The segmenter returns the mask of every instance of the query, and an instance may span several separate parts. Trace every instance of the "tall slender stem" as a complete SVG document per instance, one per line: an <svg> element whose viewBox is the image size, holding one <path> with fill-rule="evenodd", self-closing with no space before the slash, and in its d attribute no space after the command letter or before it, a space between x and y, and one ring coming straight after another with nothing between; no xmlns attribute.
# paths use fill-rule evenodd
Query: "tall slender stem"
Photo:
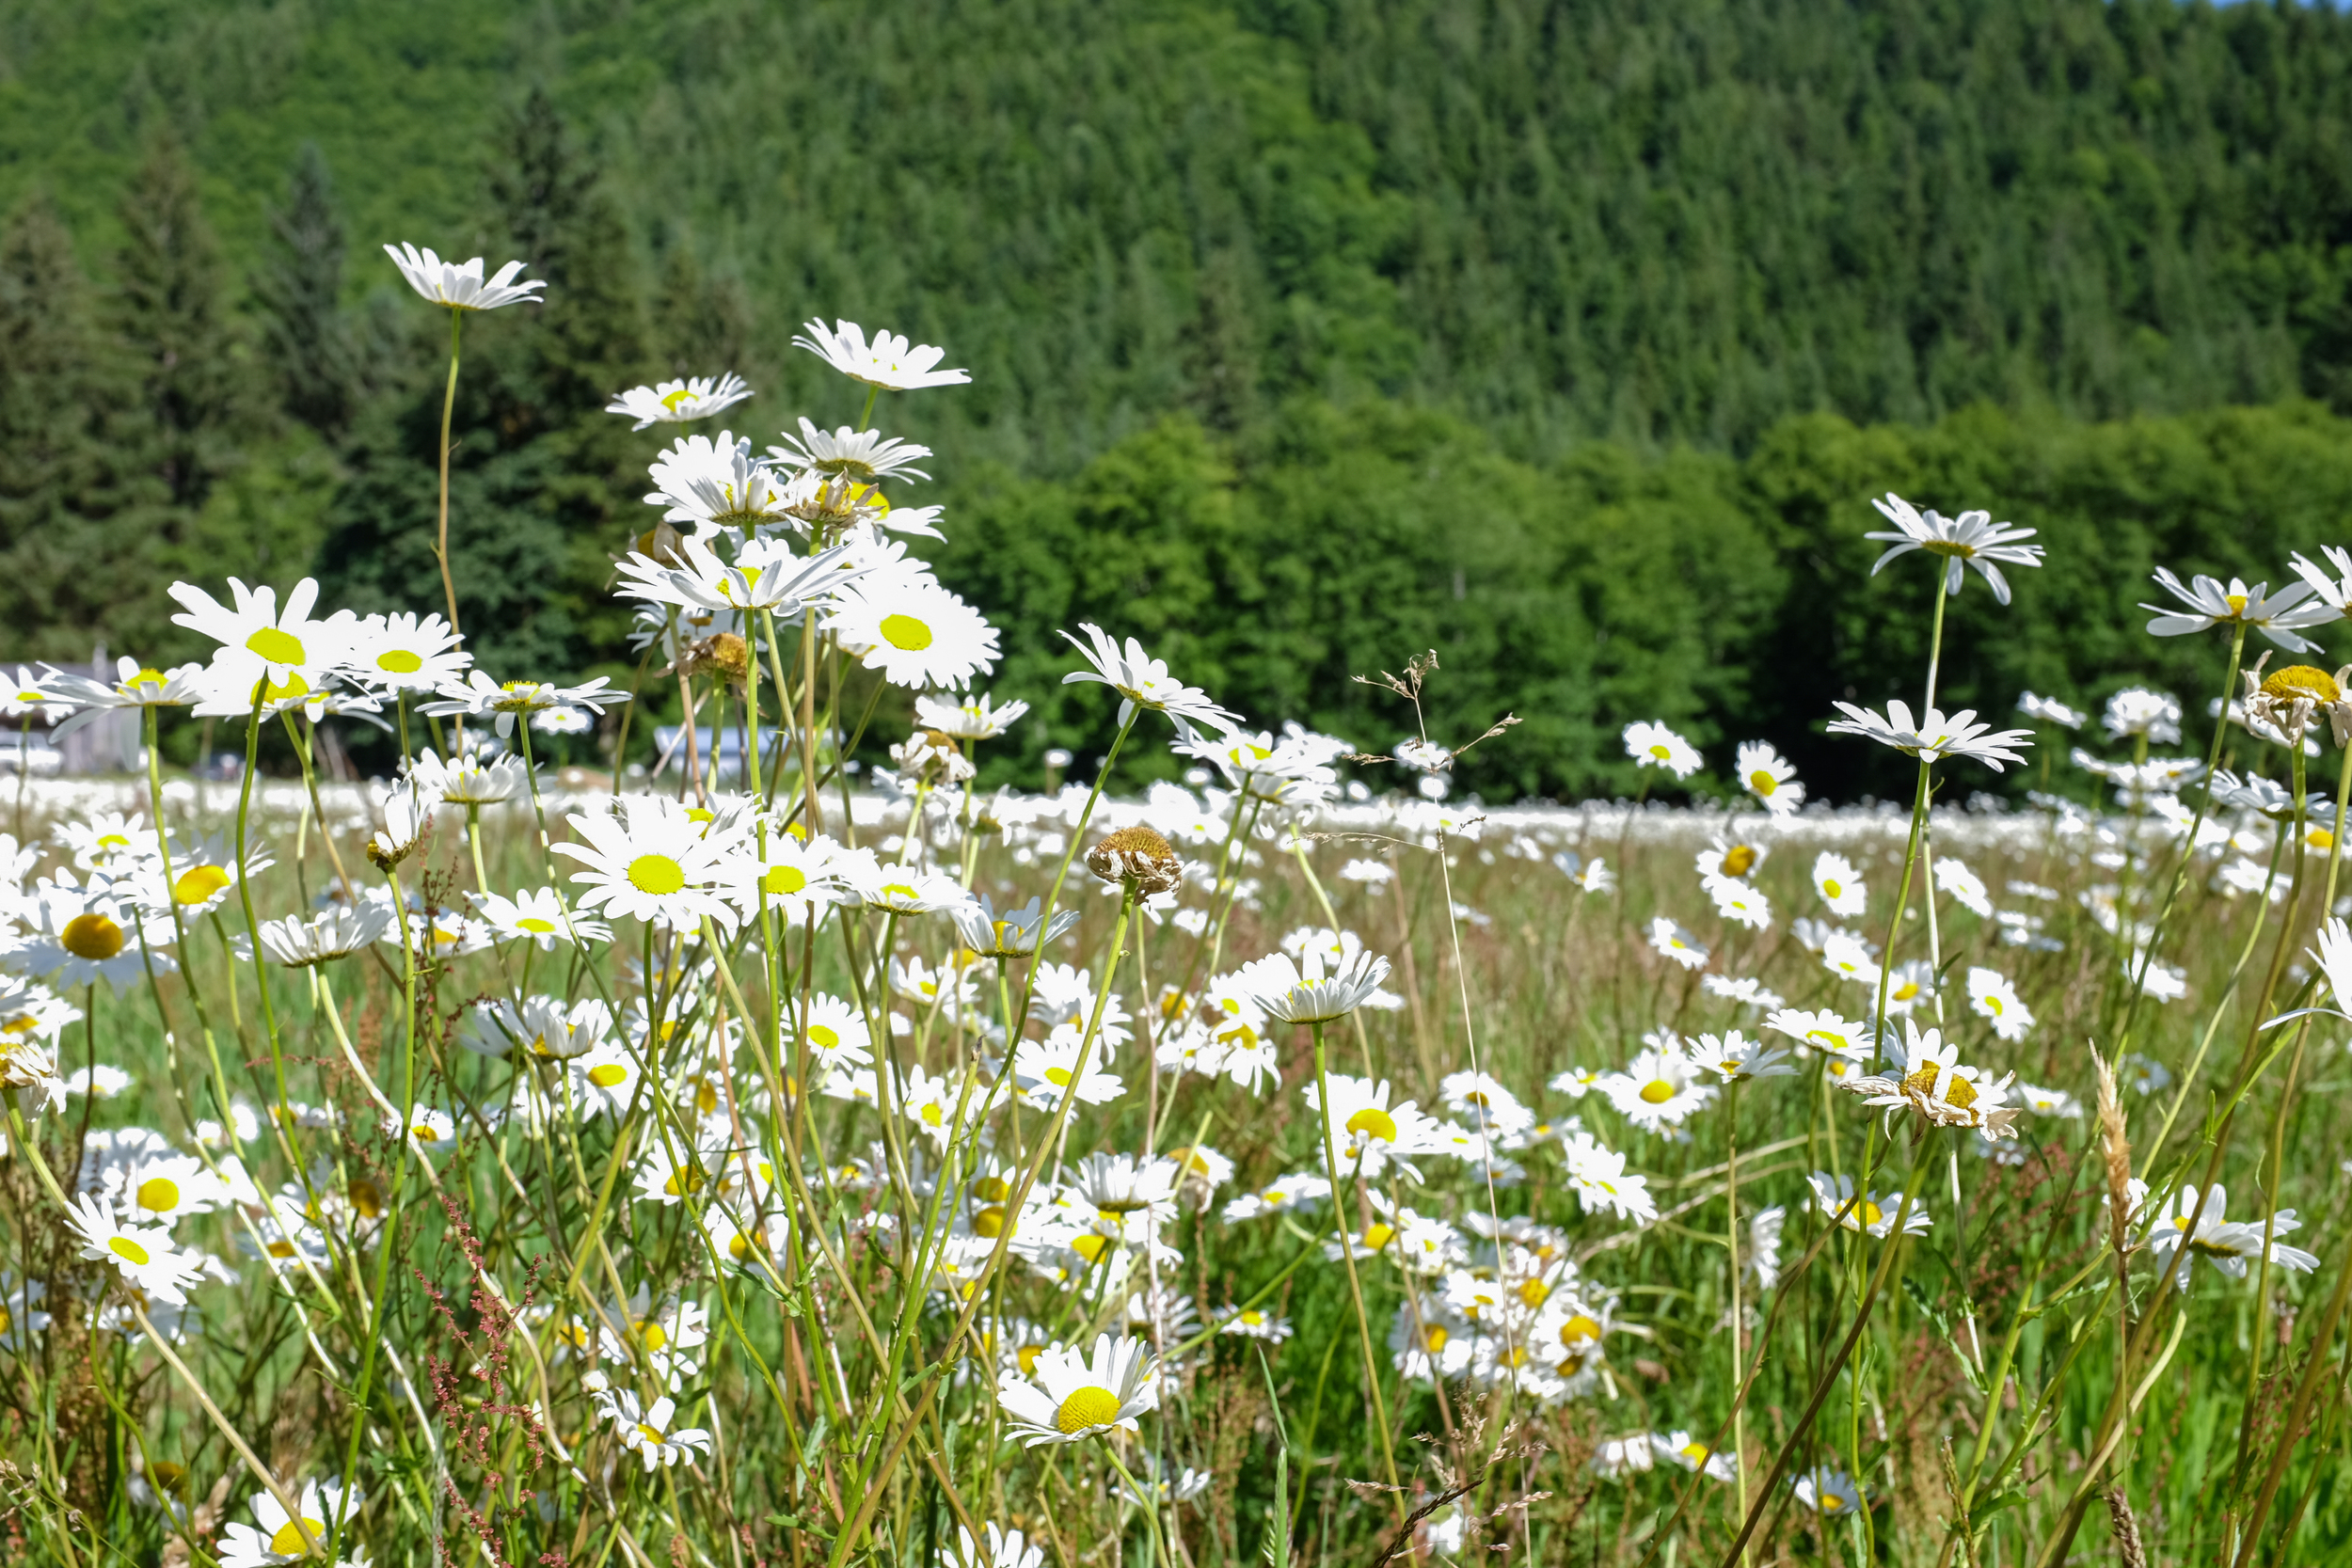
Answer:
<svg viewBox="0 0 2352 1568"><path fill-rule="evenodd" d="M1311 1022L1318 1100L1317 1109L1333 1212L1355 1315L1358 1322L1364 1373L1391 1497L1401 1521L1406 1512L1398 1482L1392 1442L1361 1286L1355 1260L1355 1245L1350 1238L1332 1127L1331 1101L1327 1069L1323 1020Z"/></svg>
<svg viewBox="0 0 2352 1568"><path fill-rule="evenodd" d="M453 634L461 630L449 552L450 466L454 395L458 380L463 309L451 308L451 351L437 452L438 494L436 555L445 593L449 624Z"/></svg>

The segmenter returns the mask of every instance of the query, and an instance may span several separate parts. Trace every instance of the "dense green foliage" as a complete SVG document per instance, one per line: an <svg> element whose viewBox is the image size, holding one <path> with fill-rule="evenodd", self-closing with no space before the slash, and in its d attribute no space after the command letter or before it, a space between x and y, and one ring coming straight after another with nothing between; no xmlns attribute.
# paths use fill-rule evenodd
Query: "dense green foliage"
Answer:
<svg viewBox="0 0 2352 1568"><path fill-rule="evenodd" d="M2022 684L2075 696L2117 657L2151 562L2271 573L2342 516L2343 351L2352 340L2352 22L2329 10L2067 0L1813 7L1258 0L1137 6L610 5L537 8L112 1L0 8L0 656L85 657L92 641L168 655L168 575L324 576L349 603L389 604L425 579L445 325L405 294L375 249L387 238L532 260L551 303L473 323L458 414L453 541L469 628L494 669L627 671L618 620L594 606L658 445L599 412L612 389L660 374L742 368L764 394L730 421L761 436L801 409L834 422L855 413L788 338L813 313L886 323L946 345L974 386L884 405L878 418L938 450L952 537L942 570L1005 625L1014 683L1034 695L1071 621L1135 633L1253 718L1303 717L1380 744L1391 716L1346 679L1437 648L1466 735L1508 707L1523 718L1466 776L1490 793L1629 788L1613 731L1651 713L1779 739L1834 794L1883 782L1807 740L1833 695L1883 701L1879 651L1925 613L1918 572L1864 582L1866 496L1887 488L2042 528L2054 558L1954 675L1956 695L2001 708ZM1101 705L1059 691L1027 747L1101 745ZM2178 647L2178 681L2202 691L2207 651Z"/></svg>

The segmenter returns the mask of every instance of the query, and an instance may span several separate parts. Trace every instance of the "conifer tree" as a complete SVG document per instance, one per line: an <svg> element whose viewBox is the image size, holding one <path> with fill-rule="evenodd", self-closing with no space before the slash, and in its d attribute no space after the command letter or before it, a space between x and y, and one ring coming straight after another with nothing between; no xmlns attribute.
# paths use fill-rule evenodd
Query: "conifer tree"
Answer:
<svg viewBox="0 0 2352 1568"><path fill-rule="evenodd" d="M305 142L290 172L285 204L270 214L270 242L252 277L252 291L263 309L260 337L265 363L278 376L281 404L289 415L333 438L348 424L358 392L358 370L351 327L341 302L346 245L343 224L335 205L326 160L315 142Z"/></svg>
<svg viewBox="0 0 2352 1568"><path fill-rule="evenodd" d="M167 133L157 135L124 194L119 212L126 238L116 261L116 328L135 376L133 396L149 422L149 444L141 458L162 482L173 507L183 515L200 507L215 482L235 459L234 440L253 425L250 371L226 291L227 275L217 242L203 214L194 168L177 139Z"/></svg>

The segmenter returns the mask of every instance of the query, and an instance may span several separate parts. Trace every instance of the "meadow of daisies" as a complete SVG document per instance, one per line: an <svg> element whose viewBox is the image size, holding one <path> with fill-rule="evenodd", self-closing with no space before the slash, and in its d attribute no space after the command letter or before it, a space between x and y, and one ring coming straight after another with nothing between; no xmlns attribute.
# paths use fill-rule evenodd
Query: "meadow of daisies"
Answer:
<svg viewBox="0 0 2352 1568"><path fill-rule="evenodd" d="M1910 800L1831 810L1763 738L1708 758L1661 723L1629 722L1626 751L1661 786L1712 769L1740 809L1513 808L1457 798L1451 770L1512 715L1452 716L1436 657L1399 650L1392 735L1337 738L1229 711L1115 627L1071 626L1067 675L1120 694L1119 737L1092 777L1041 795L976 788L976 755L1025 719L1024 693L989 689L998 634L908 548L948 523L921 495L920 393L968 380L937 348L815 321L799 343L841 372L843 425L803 419L762 455L730 432L681 435L653 466L643 532L617 545L612 590L638 615L637 681L565 688L473 665L454 613L362 616L317 601L315 584L179 583L180 623L218 645L202 664L16 672L13 710L64 728L127 712L149 739L145 780L15 790L0 1002L0 1344L6 1548L12 1560L103 1563L1184 1565L1356 1562L2320 1562L2345 1549L2345 1069L2352 889L2339 889L2352 703L2316 651L2352 599L2352 555L2282 563L2282 588L2158 574L2150 634L2210 640L2210 692L2122 691L2096 714L2021 692L2014 728L1938 708L1945 604L2039 564L2031 529L1879 499L1886 586L1937 607L1916 670L1823 720L1833 734L1916 759ZM291 737L301 779L196 789L154 762L167 724ZM550 770L533 744L599 729L617 753L657 691L690 714L650 775ZM533 305L539 285L401 246L391 261L460 336L469 312ZM356 791L316 777L316 725L332 720L396 736L399 773ZM750 394L732 375L621 392L612 411L644 428L708 420ZM882 736L851 674L913 703L912 733ZM2021 809L1955 805L2020 767L2037 784ZM1185 784L1121 783L1170 747Z"/></svg>

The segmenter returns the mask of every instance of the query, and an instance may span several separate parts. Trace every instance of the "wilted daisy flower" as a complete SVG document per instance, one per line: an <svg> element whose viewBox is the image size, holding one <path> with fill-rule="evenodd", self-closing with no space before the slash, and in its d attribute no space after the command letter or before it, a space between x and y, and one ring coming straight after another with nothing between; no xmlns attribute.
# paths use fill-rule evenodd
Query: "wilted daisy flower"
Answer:
<svg viewBox="0 0 2352 1568"><path fill-rule="evenodd" d="M1818 854L1812 871L1812 880L1824 904L1833 914L1847 918L1862 916L1867 910L1867 891L1860 873L1847 858L1834 851L1824 850Z"/></svg>
<svg viewBox="0 0 2352 1568"><path fill-rule="evenodd" d="M1980 573L2003 606L2010 602L2010 590L1997 563L2039 567L2044 547L2017 542L2032 537L2038 531L1992 522L1989 511L1971 510L1950 519L1931 509L1924 514L1891 491L1883 499L1873 498L1872 506L1895 527L1892 531L1869 531L1864 537L1891 544L1873 565L1872 576L1897 557L1915 549L1946 558L1945 591L1956 596L1963 582L1963 564Z"/></svg>
<svg viewBox="0 0 2352 1568"><path fill-rule="evenodd" d="M969 383L971 377L965 369L935 370L946 350L930 345L911 345L908 338L879 329L869 344L860 325L837 319L829 331L820 319L813 318L803 325L803 335L794 337L792 344L817 355L847 377L882 388L904 390Z"/></svg>
<svg viewBox="0 0 2352 1568"><path fill-rule="evenodd" d="M732 931L737 918L735 910L716 895L715 887L732 879L739 846L733 832L707 832L679 803L659 796L629 797L627 821L604 813L571 815L566 821L584 843L560 842L553 848L583 864L570 880L586 888L580 902L616 918L628 917L691 928L705 917Z"/></svg>
<svg viewBox="0 0 2352 1568"><path fill-rule="evenodd" d="M2307 603L2314 592L2309 580L2292 583L2274 595L2267 594L2267 582L2249 587L2234 577L2226 584L2200 573L2185 586L2169 568L2158 568L2153 579L2181 603L2174 608L2144 603L2138 607L2156 613L2146 628L2156 636L2185 635L2222 625L2241 625L2257 631L2289 653L2311 652L2318 646L2298 635L2298 630L2338 620L2341 611L2324 600Z"/></svg>
<svg viewBox="0 0 2352 1568"><path fill-rule="evenodd" d="M2016 748L2032 745L2030 733L2023 730L1994 731L1990 725L1975 722L1975 709L1965 709L1947 718L1939 710L1930 706L1916 725L1905 702L1891 699L1884 716L1839 700L1833 705L1848 717L1826 726L1829 733L1851 734L1874 740L1931 763L1949 757L1970 757L2000 772L2005 763L2025 761Z"/></svg>
<svg viewBox="0 0 2352 1568"><path fill-rule="evenodd" d="M1901 1194L1864 1193L1857 1202L1856 1185L1851 1174L1809 1173L1817 1212L1843 1227L1882 1240L1893 1232L1897 1215L1903 1212ZM1903 1221L1905 1234L1923 1234L1931 1228L1931 1221L1923 1205L1915 1198Z"/></svg>
<svg viewBox="0 0 2352 1568"><path fill-rule="evenodd" d="M2018 709L2029 718L2071 729L2078 729L2088 721L2089 715L2058 699L2042 697L2028 690L2021 693L2017 705Z"/></svg>
<svg viewBox="0 0 2352 1568"><path fill-rule="evenodd" d="M1149 827L1136 825L1115 830L1089 848L1085 856L1088 868L1105 882L1147 895L1171 892L1182 883L1183 863L1166 838Z"/></svg>
<svg viewBox="0 0 2352 1568"><path fill-rule="evenodd" d="M1740 744L1737 755L1737 772L1742 787L1758 800L1772 816L1778 817L1792 815L1803 805L1806 788L1795 779L1795 769L1768 741L1747 741Z"/></svg>
<svg viewBox="0 0 2352 1568"><path fill-rule="evenodd" d="M110 1263L130 1285L146 1296L177 1306L185 1304L185 1291L201 1277L202 1266L197 1259L175 1249L168 1227L129 1226L117 1221L108 1207L87 1194L79 1194L67 1218L82 1240L80 1258Z"/></svg>
<svg viewBox="0 0 2352 1568"><path fill-rule="evenodd" d="M1623 737L1627 753L1639 767L1661 768L1672 772L1677 780L1687 779L1704 764L1701 755L1685 739L1661 722L1639 721L1627 725Z"/></svg>
<svg viewBox="0 0 2352 1568"><path fill-rule="evenodd" d="M720 377L695 377L665 381L654 386L639 386L617 394L605 411L634 419L633 430L642 431L658 422L685 422L714 415L754 394L739 374L730 372Z"/></svg>
<svg viewBox="0 0 2352 1568"><path fill-rule="evenodd" d="M1967 992L1972 1010L1992 1022L1997 1037L2006 1040L2023 1039L2034 1025L2034 1017L2006 977L1988 968L1972 966L1967 975Z"/></svg>
<svg viewBox="0 0 2352 1568"><path fill-rule="evenodd" d="M1698 943L1695 938L1668 917L1660 914L1651 921L1648 936L1650 945L1662 956L1686 969L1699 969L1708 961L1708 950Z"/></svg>
<svg viewBox="0 0 2352 1568"><path fill-rule="evenodd" d="M2264 678L2261 669L2268 655L2242 675L2244 721L2251 731L2293 745L2302 743L2312 720L2325 714L2339 747L2352 736L2352 701L2347 701L2344 682L2352 679L2352 665L2332 674L2311 665L2289 665Z"/></svg>
<svg viewBox="0 0 2352 1568"><path fill-rule="evenodd" d="M1909 1019L1904 1020L1905 1059L1900 1078L1874 1076L1843 1080L1840 1085L1864 1098L1867 1104L1915 1110L1932 1126L1971 1126L1996 1139L2010 1135L2019 1109L2005 1103L2007 1087L2014 1081L2014 1073L1995 1082L1983 1079L1977 1069L1960 1065L1956 1046L1945 1045L1937 1029L1922 1032Z"/></svg>
<svg viewBox="0 0 2352 1568"><path fill-rule="evenodd" d="M1165 662L1149 657L1135 638L1129 638L1122 652L1118 642L1092 624L1080 623L1085 642L1065 631L1061 633L1093 668L1065 674L1062 684L1090 683L1106 685L1120 694L1120 722L1125 725L1137 706L1160 710L1176 722L1181 736L1190 738L1194 722L1227 734L1238 727L1238 717L1212 702L1203 691L1173 680Z"/></svg>
<svg viewBox="0 0 2352 1568"><path fill-rule="evenodd" d="M1042 1352L1028 1376L1000 1381L998 1402L1013 1418L1013 1433L1029 1447L1073 1442L1115 1430L1140 1431L1136 1417L1156 1407L1158 1397L1157 1363L1145 1340L1124 1336L1116 1340L1107 1332L1097 1337L1090 1358L1082 1358L1071 1350L1057 1348Z"/></svg>
<svg viewBox="0 0 2352 1568"><path fill-rule="evenodd" d="M415 292L429 302L457 309L488 310L520 301L540 303L536 293L547 286L545 280L515 281L528 262L512 260L485 280L484 258L478 256L461 264L443 261L433 252L405 242L382 247Z"/></svg>

